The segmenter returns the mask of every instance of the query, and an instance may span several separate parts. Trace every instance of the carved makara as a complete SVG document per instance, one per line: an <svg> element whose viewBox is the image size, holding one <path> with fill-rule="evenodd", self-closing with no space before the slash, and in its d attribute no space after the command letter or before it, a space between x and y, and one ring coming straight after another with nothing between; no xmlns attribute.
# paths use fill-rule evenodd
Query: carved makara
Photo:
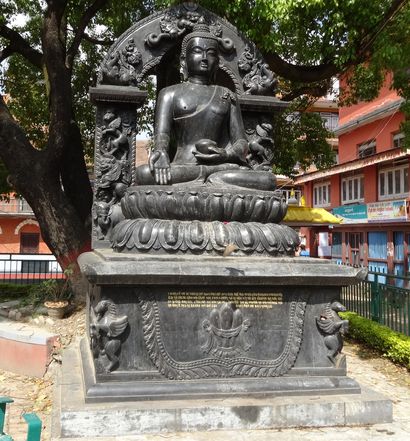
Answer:
<svg viewBox="0 0 410 441"><path fill-rule="evenodd" d="M145 41L146 45L150 48L156 48L161 47L164 43L177 40L187 33L192 31L196 23L208 23L211 34L219 38L220 47L224 52L229 53L234 49L234 44L230 38L222 38L223 31L221 24L211 18L205 13L197 13L198 5L193 5L185 4L176 7L166 13L161 20L159 25L160 29L159 33L152 32L146 36Z"/></svg>
<svg viewBox="0 0 410 441"><path fill-rule="evenodd" d="M328 352L327 356L332 363L333 364L338 367L342 364L344 358L341 354L343 346L343 340L341 335L348 331L348 320L341 319L338 313L346 311L346 309L339 301L335 301L327 304L322 312L321 311L320 317L316 317L317 326L324 337L324 342Z"/></svg>
<svg viewBox="0 0 410 441"><path fill-rule="evenodd" d="M253 50L247 45L238 61L238 69L244 74L243 81L243 87L245 91L245 94L258 95L272 95L276 89L277 79L274 73L269 68L269 67L262 58L257 56L254 48Z"/></svg>
<svg viewBox="0 0 410 441"><path fill-rule="evenodd" d="M243 354L252 347L247 338L247 332L251 325L250 319L243 319L241 310L232 303L225 303L211 311L209 318L203 321L202 326L207 334L206 341L201 347L204 352L218 358L231 358Z"/></svg>
<svg viewBox="0 0 410 441"><path fill-rule="evenodd" d="M133 38L130 38L124 47L110 54L109 58L102 67L103 78L111 84L129 84L136 81L137 77L137 68L141 63L142 55L137 47Z"/></svg>
<svg viewBox="0 0 410 441"><path fill-rule="evenodd" d="M227 304L211 312L210 318L204 321L205 330L209 335L213 335L202 347L205 354L205 358L184 362L176 360L166 348L161 331L161 321L158 303L152 295L140 295L139 299L142 312L144 339L147 351L152 361L162 375L173 380L243 376L244 377L271 377L283 375L294 365L302 342L304 318L307 296L303 294L289 303L289 321L287 337L282 351L276 358L268 360L255 359L243 354L252 348L244 338L241 342L231 339L240 337L244 335L252 324L242 317L240 311L236 315L233 307ZM218 326L217 314L221 320ZM212 327L212 322L217 324Z"/></svg>
<svg viewBox="0 0 410 441"><path fill-rule="evenodd" d="M94 307L90 306L90 346L94 358L99 360L107 374L117 368L119 360L118 355L121 349L121 337L128 325L128 317L124 315L119 317L116 305L112 300L102 300Z"/></svg>

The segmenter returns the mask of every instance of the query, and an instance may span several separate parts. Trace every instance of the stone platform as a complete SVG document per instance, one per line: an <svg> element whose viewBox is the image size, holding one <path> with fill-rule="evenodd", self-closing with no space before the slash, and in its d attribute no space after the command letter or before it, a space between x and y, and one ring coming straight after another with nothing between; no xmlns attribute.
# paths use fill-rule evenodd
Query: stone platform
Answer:
<svg viewBox="0 0 410 441"><path fill-rule="evenodd" d="M51 359L53 348L58 339L58 335L52 334L42 329L38 328L19 322L12 321L0 316L0 369L11 371L19 374L37 377L42 377L46 371Z"/></svg>
<svg viewBox="0 0 410 441"><path fill-rule="evenodd" d="M129 437L151 433L262 429L300 427L318 427L374 424L392 422L392 402L387 398L368 389L364 389L358 394L340 394L323 396L313 393L308 396L285 396L265 398L240 398L218 399L211 397L199 400L171 400L113 403L85 403L85 399L79 346L78 342L64 352L63 359L62 373L56 389L56 407L59 411L54 420L53 435L61 440L68 439L108 439L112 437Z"/></svg>

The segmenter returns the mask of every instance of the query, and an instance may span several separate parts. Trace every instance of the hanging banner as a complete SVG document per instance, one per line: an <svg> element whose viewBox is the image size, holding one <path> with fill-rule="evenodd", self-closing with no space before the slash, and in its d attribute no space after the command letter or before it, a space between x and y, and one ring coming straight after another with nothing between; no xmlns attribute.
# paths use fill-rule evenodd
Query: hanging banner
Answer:
<svg viewBox="0 0 410 441"><path fill-rule="evenodd" d="M408 217L406 207L406 200L399 200L397 201L391 201L379 202L371 203L367 204L368 221L369 223L380 222L388 222L407 221Z"/></svg>
<svg viewBox="0 0 410 441"><path fill-rule="evenodd" d="M360 223L367 223L368 219L367 207L366 204L360 204L356 205L353 205L336 207L332 209L333 215L341 219L343 224Z"/></svg>

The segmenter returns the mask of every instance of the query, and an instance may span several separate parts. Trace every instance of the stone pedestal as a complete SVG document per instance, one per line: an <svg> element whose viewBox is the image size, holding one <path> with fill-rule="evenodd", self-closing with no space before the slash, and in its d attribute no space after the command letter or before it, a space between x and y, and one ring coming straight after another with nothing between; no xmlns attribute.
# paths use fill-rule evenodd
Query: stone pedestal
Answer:
<svg viewBox="0 0 410 441"><path fill-rule="evenodd" d="M297 395L344 393L361 393L358 383L346 377L345 357L341 353L341 329L346 325L336 313L341 286L355 283L363 276L362 269L338 266L328 261L302 258L211 257L198 256L180 257L118 254L110 251L98 251L81 255L79 263L90 283L89 304L89 340L81 345L87 401L107 401L217 397Z"/></svg>
<svg viewBox="0 0 410 441"><path fill-rule="evenodd" d="M353 283L364 276L361 269L338 266L328 261L307 258L181 257L118 254L106 250L83 254L78 261L90 284L88 303L90 336L66 352L58 391L61 396L58 423L61 438L119 437L150 433L207 430L255 429L370 424L392 421L392 401L371 391L361 389L357 382L347 376L344 356L340 352L340 330L345 323L337 316L338 298L341 286ZM98 347L95 341L95 329L108 329ZM112 341L117 349L109 354Z"/></svg>

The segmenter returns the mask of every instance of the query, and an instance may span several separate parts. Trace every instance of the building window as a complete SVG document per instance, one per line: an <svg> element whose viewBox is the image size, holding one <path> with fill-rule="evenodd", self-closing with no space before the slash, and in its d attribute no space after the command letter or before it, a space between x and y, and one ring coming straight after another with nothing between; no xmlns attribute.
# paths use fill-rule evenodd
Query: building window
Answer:
<svg viewBox="0 0 410 441"><path fill-rule="evenodd" d="M393 135L393 148L403 148L404 146L404 133L400 132Z"/></svg>
<svg viewBox="0 0 410 441"><path fill-rule="evenodd" d="M20 253L25 254L38 254L39 252L39 243L40 237L39 233L21 233L20 236Z"/></svg>
<svg viewBox="0 0 410 441"><path fill-rule="evenodd" d="M385 199L401 197L408 197L409 187L409 175L408 177L409 170L408 165L401 165L403 166L393 168L383 169L379 170L379 199Z"/></svg>
<svg viewBox="0 0 410 441"><path fill-rule="evenodd" d="M375 140L371 140L366 142L359 145L358 146L358 158L364 158L372 155L376 153L376 144Z"/></svg>
<svg viewBox="0 0 410 441"><path fill-rule="evenodd" d="M364 202L364 176L362 175L360 176L354 176L350 177L342 178L341 185L341 194L342 204L346 204L358 202Z"/></svg>
<svg viewBox="0 0 410 441"><path fill-rule="evenodd" d="M320 112L320 116L322 119L325 128L330 131L333 132L337 129L339 121L339 115L336 113L324 112Z"/></svg>
<svg viewBox="0 0 410 441"><path fill-rule="evenodd" d="M316 207L323 207L330 206L330 184L331 183L327 182L326 183L322 183L314 185L313 190L313 206Z"/></svg>

